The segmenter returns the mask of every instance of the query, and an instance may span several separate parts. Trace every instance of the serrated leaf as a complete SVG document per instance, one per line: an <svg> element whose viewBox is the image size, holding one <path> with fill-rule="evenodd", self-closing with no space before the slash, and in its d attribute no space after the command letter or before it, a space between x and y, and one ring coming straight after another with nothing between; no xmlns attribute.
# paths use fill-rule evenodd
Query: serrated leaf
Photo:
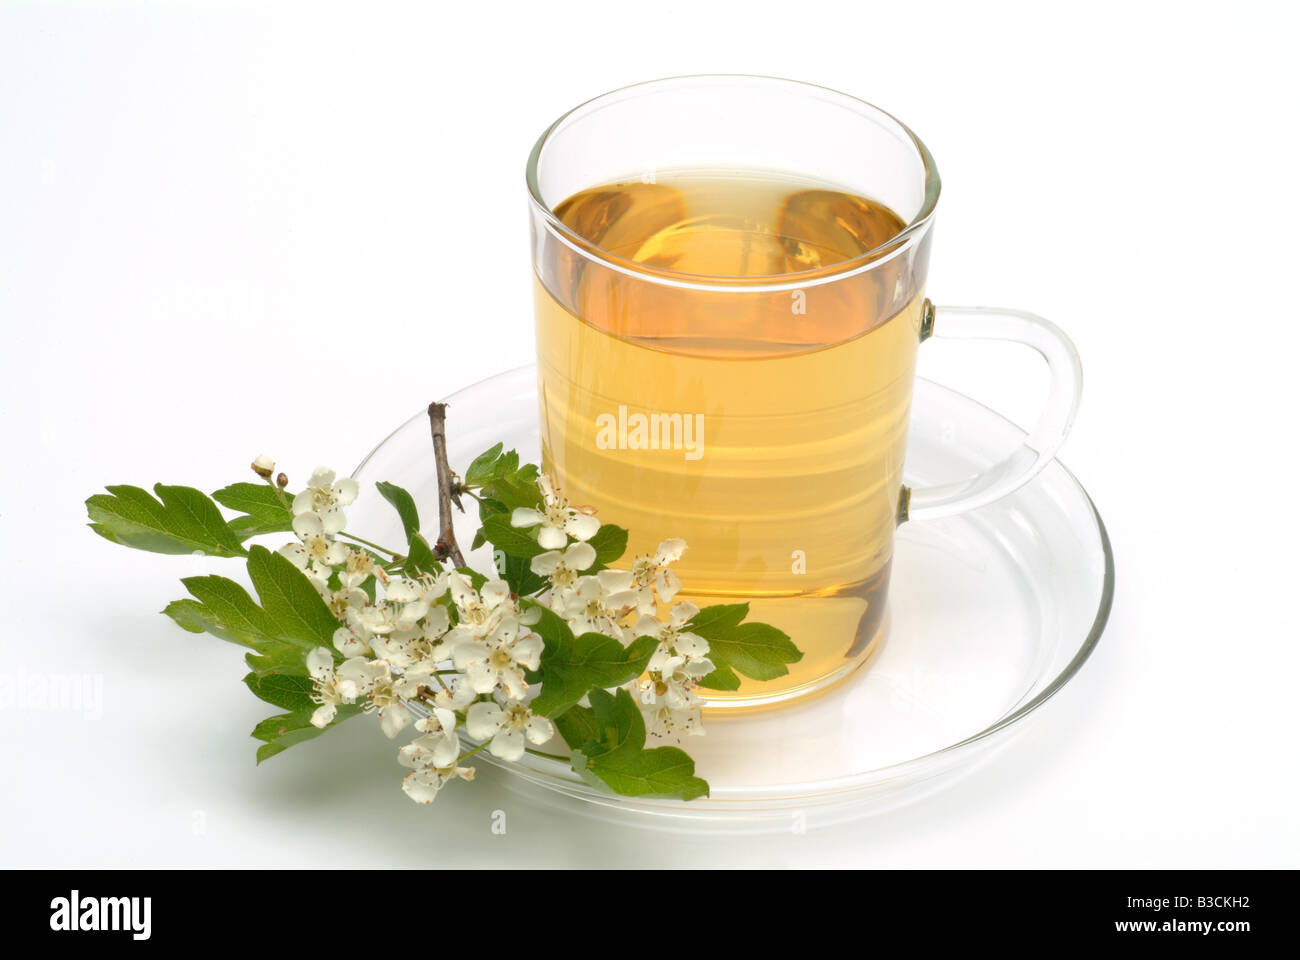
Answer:
<svg viewBox="0 0 1300 960"><path fill-rule="evenodd" d="M710 649L709 656L716 666L724 665L747 677L759 680L769 680L788 674L787 664L797 662L802 658L802 654L785 633L766 623L742 623L723 637L709 639Z"/></svg>
<svg viewBox="0 0 1300 960"><path fill-rule="evenodd" d="M397 510L408 541L413 537L419 535L420 523L418 512L414 499L408 491L398 485L388 482L378 482L376 486L381 495Z"/></svg>
<svg viewBox="0 0 1300 960"><path fill-rule="evenodd" d="M657 646L657 640L652 637L639 637L626 647L617 639L596 633L588 633L575 637L564 621L550 611L544 611L542 620L532 628L544 638L544 648L540 659L541 691L531 703L532 710L545 717L560 715L592 690L614 687L634 679L642 673Z"/></svg>
<svg viewBox="0 0 1300 960"><path fill-rule="evenodd" d="M251 735L264 743L257 751L257 763L261 762L295 745L315 738L359 713L361 708L354 704L339 706L335 719L324 728L318 728L310 722L315 708L271 716L257 724Z"/></svg>
<svg viewBox="0 0 1300 960"><path fill-rule="evenodd" d="M486 540L509 557L527 559L545 552L535 538L520 528L512 527L508 514L493 514L483 521L483 530Z"/></svg>
<svg viewBox="0 0 1300 960"><path fill-rule="evenodd" d="M227 578L210 575L182 578L182 583L203 608L205 615L205 630L223 638L257 650L276 639L266 614L241 585Z"/></svg>
<svg viewBox="0 0 1300 960"><path fill-rule="evenodd" d="M242 482L230 485L213 493L212 498L224 506L243 514L229 521L229 525L241 539L261 534L292 531L293 510L280 498L284 495L268 484Z"/></svg>
<svg viewBox="0 0 1300 960"><path fill-rule="evenodd" d="M233 638L218 633L208 625L206 608L196 600L186 598L169 603L162 611L184 629L193 633L211 632L226 639L236 642Z"/></svg>
<svg viewBox="0 0 1300 960"><path fill-rule="evenodd" d="M306 676L277 673L260 674L255 672L247 674L243 681L258 698L293 713L306 711L309 715L317 706L311 698L314 687L312 680Z"/></svg>
<svg viewBox="0 0 1300 960"><path fill-rule="evenodd" d="M201 553L224 557L245 556L240 535L227 524L215 503L203 493L193 488L158 484L154 487L158 500L141 488L128 485L107 486L108 494L95 494L86 500L86 506L93 530L108 540L126 546L164 554L182 554Z"/></svg>
<svg viewBox="0 0 1300 960"><path fill-rule="evenodd" d="M495 475L493 469L497 462L503 448L503 444L499 442L491 448L474 459L466 471L464 481L467 486L481 486L492 479Z"/></svg>
<svg viewBox="0 0 1300 960"><path fill-rule="evenodd" d="M275 673L307 676L306 655L300 645L281 642L277 642L267 646L260 652L251 652L245 655L245 661L253 673L263 676ZM337 662L342 656L335 650L330 650Z"/></svg>
<svg viewBox="0 0 1300 960"><path fill-rule="evenodd" d="M620 688L614 696L603 690L594 690L589 694L594 724L599 733L571 754L572 767L586 783L627 796L678 797L687 801L709 793L708 783L694 774L694 761L678 747L667 746L645 749L645 725L639 709L628 691Z"/></svg>
<svg viewBox="0 0 1300 960"><path fill-rule="evenodd" d="M798 662L803 655L785 633L767 623L741 622L748 612L748 604L711 605L700 611L683 629L709 640L709 658L715 665L715 671L701 681L702 685L712 689L730 690L739 688L737 673L758 680L769 680L788 674L788 664Z"/></svg>
<svg viewBox="0 0 1300 960"><path fill-rule="evenodd" d="M334 634L340 625L306 575L280 554L255 545L249 551L248 570L261 602L261 607L265 614L268 631L276 638L300 645L307 651L319 645L332 648Z"/></svg>
<svg viewBox="0 0 1300 960"><path fill-rule="evenodd" d="M489 488L489 493L492 498L501 502L511 511L519 507L536 508L541 506L543 501L540 489L536 484L535 468L532 476L527 476L523 470L495 479Z"/></svg>
<svg viewBox="0 0 1300 960"><path fill-rule="evenodd" d="M684 629L708 639L723 635L740 624L748 614L749 603L738 604L718 604L705 607L698 612Z"/></svg>

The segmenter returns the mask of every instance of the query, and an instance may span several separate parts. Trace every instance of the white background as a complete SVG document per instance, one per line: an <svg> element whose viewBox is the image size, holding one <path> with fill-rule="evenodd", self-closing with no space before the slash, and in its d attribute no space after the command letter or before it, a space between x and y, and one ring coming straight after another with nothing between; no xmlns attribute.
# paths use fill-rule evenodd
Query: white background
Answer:
<svg viewBox="0 0 1300 960"><path fill-rule="evenodd" d="M602 3L543 4L11 3L0 5L0 373L4 422L0 554L7 605L0 670L11 682L0 716L0 866L381 865L1300 866L1297 808L1296 355L1298 6L1287 3L715 3ZM126 552L86 530L82 500L105 483L183 482L211 489L240 478L252 454L270 452L300 476L322 460L348 471L386 431L433 399L532 357L523 164L534 137L560 112L593 95L637 80L699 72L764 73L805 79L859 95L899 115L929 143L944 178L929 290L937 302L1016 305L1051 317L1073 334L1085 362L1084 407L1061 457L1091 491L1114 536L1119 588L1111 623L1094 658L1025 736L970 778L912 807L840 829L739 841L690 838L608 826L518 800L495 771L421 809L400 794L392 747L371 725L356 723L255 769L248 731L267 711L242 688L240 652L216 639L185 634L155 612L181 594L176 580L224 562ZM923 349L923 371L1024 418L1034 409L1030 359L936 343ZM83 673L102 679L102 710L39 710L13 693L25 676ZM488 831L493 808L508 810L508 836Z"/></svg>

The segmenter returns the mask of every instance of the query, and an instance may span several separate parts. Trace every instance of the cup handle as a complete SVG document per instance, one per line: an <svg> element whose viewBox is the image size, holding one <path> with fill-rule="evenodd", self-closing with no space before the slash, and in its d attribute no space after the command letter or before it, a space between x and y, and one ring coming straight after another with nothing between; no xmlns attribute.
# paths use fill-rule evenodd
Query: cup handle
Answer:
<svg viewBox="0 0 1300 960"><path fill-rule="evenodd" d="M1017 490L1040 472L1053 458L1068 433L1077 411L1082 387L1082 369L1076 349L1064 332L1050 321L1028 312L984 307L934 307L927 298L922 313L921 340L934 336L950 339L1006 341L1025 345L1037 351L1047 361L1050 378L1049 395L1040 417L1022 445L1001 462L975 476L962 481L911 489L904 485L899 506L899 521L938 519L987 505Z"/></svg>

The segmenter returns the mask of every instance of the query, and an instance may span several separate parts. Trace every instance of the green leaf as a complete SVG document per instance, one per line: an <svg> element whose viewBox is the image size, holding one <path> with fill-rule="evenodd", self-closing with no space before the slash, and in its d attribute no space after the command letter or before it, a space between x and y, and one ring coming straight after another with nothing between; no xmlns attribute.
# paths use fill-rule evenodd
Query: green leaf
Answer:
<svg viewBox="0 0 1300 960"><path fill-rule="evenodd" d="M599 732L594 712L590 707L574 706L552 719L561 736L571 749L580 749L589 741L597 739Z"/></svg>
<svg viewBox="0 0 1300 960"><path fill-rule="evenodd" d="M266 614L241 585L227 578L210 575L183 578L182 582L203 609L203 629L225 639L259 651L275 640L274 630Z"/></svg>
<svg viewBox="0 0 1300 960"><path fill-rule="evenodd" d="M722 636L740 624L748 614L749 603L728 604L720 604L704 607L692 619L685 629L710 640L717 636Z"/></svg>
<svg viewBox="0 0 1300 960"><path fill-rule="evenodd" d="M441 567L433 550L423 536L418 532L411 535L409 541L409 553L406 563L407 572L417 576L423 573L436 573L440 571Z"/></svg>
<svg viewBox="0 0 1300 960"><path fill-rule="evenodd" d="M596 567L607 566L618 560L626 551L628 539L628 530L613 524L602 524L598 531L588 542L596 551Z"/></svg>
<svg viewBox="0 0 1300 960"><path fill-rule="evenodd" d="M741 622L748 612L748 604L706 606L683 628L708 640L710 648L709 657L717 669L701 681L701 685L713 689L731 690L740 686L736 673L758 680L768 680L788 674L788 664L798 662L803 655L785 633L770 625L756 622Z"/></svg>
<svg viewBox="0 0 1300 960"><path fill-rule="evenodd" d="M536 482L536 467L526 464L526 468L508 476L500 477L494 480L488 489L491 498L499 501L512 511L517 508L539 508L543 502L542 494Z"/></svg>
<svg viewBox="0 0 1300 960"><path fill-rule="evenodd" d="M498 514L510 514L509 509L501 501L489 498L484 498L479 500L479 509L480 523L484 522L488 517ZM472 544L471 549L476 550L487 542L484 530L480 525Z"/></svg>
<svg viewBox="0 0 1300 960"><path fill-rule="evenodd" d="M242 482L230 485L213 493L213 499L227 508L238 511L243 514L231 520L229 525L241 539L261 534L292 531L293 511L281 498L284 494L267 484Z"/></svg>
<svg viewBox="0 0 1300 960"><path fill-rule="evenodd" d="M717 665L722 664L750 678L761 680L767 680L786 675L788 671L787 664L797 662L802 658L802 654L785 633L766 623L743 623L724 638L710 639L710 659Z"/></svg>
<svg viewBox="0 0 1300 960"><path fill-rule="evenodd" d="M418 512L414 499L408 491L401 487L389 482L378 482L376 486L382 496L397 510L407 537L408 541L419 535L420 523Z"/></svg>
<svg viewBox="0 0 1300 960"><path fill-rule="evenodd" d="M494 565L500 578L506 581L512 592L518 596L528 596L538 592L547 586L547 579L533 572L529 560L524 558L506 556L501 550L495 550L494 555Z"/></svg>
<svg viewBox="0 0 1300 960"><path fill-rule="evenodd" d="M164 554L185 554L200 553L224 557L245 556L241 536L227 524L215 503L205 494L195 488L157 484L154 489L158 500L141 488L128 485L108 486L108 494L96 494L87 499L86 506L93 530L108 540L126 546Z"/></svg>
<svg viewBox="0 0 1300 960"><path fill-rule="evenodd" d="M532 710L543 716L554 716L564 712L592 690L614 687L634 679L642 673L657 646L657 640L652 637L640 637L626 647L617 639L596 633L588 633L575 637L564 621L550 611L545 611L542 620L532 628L541 635L545 643L540 662L541 691L531 703Z"/></svg>
<svg viewBox="0 0 1300 960"><path fill-rule="evenodd" d="M306 651L318 646L332 648L334 632L341 626L306 575L280 554L254 544L249 550L248 571L259 596L266 619L267 629L275 638L299 645Z"/></svg>
<svg viewBox="0 0 1300 960"><path fill-rule="evenodd" d="M466 486L480 486L489 481L496 475L493 470L499 458L504 445L498 441L493 447L476 457L465 473L464 482Z"/></svg>
<svg viewBox="0 0 1300 960"><path fill-rule="evenodd" d="M245 655L245 660L251 671L259 676L266 676L272 674L281 674L307 677L306 656L301 646L280 642L267 645L261 652L251 652ZM336 663L341 659L341 655L335 650L331 650Z"/></svg>
<svg viewBox="0 0 1300 960"><path fill-rule="evenodd" d="M508 514L494 514L483 520L483 531L487 541L510 557L529 559L546 551L540 545L535 538L523 530L512 526Z"/></svg>
<svg viewBox="0 0 1300 960"><path fill-rule="evenodd" d="M318 728L310 722L315 708L271 716L257 724L251 735L264 743L257 750L257 763L261 762L297 744L317 737L360 712L360 708L355 705L339 705L335 719L324 728Z"/></svg>
<svg viewBox="0 0 1300 960"><path fill-rule="evenodd" d="M628 690L620 689L614 696L603 690L593 690L589 695L597 735L573 751L571 761L573 768L583 780L594 786L627 796L678 797L686 801L709 793L708 783L694 774L694 761L681 749L669 745L645 750L646 731L640 711Z"/></svg>
<svg viewBox="0 0 1300 960"><path fill-rule="evenodd" d="M169 603L162 611L184 629L193 633L211 632L232 642L239 642L232 637L218 632L210 623L207 612L201 603L192 599L186 598Z"/></svg>
<svg viewBox="0 0 1300 960"><path fill-rule="evenodd" d="M314 687L311 677L279 673L269 673L261 674L254 672L244 676L244 682L257 697L280 708L293 712L306 712L310 714L317 706L311 698Z"/></svg>
<svg viewBox="0 0 1300 960"><path fill-rule="evenodd" d="M725 691L734 691L739 689L741 681L735 672L728 666L715 666L715 670L698 680L699 686L707 689Z"/></svg>

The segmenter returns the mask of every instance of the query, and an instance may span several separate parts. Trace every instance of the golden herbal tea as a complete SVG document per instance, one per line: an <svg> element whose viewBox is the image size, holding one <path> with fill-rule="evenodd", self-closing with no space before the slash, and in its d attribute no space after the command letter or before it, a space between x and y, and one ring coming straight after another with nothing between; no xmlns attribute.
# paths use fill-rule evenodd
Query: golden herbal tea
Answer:
<svg viewBox="0 0 1300 960"><path fill-rule="evenodd" d="M736 693L706 693L711 701L770 701L823 684L865 658L882 628L923 299L910 278L925 274L914 264L867 261L872 269L846 269L845 263L887 244L906 224L880 203L823 185L771 175L703 172L604 186L577 193L554 209L557 218L604 254L594 261L555 241L542 251L536 295L543 461L573 504L595 506L601 518L632 530L627 559L654 551L659 538L683 537L690 547L675 569L688 588L680 596L700 605L749 601L752 618L783 628L805 654L786 676L763 682L744 680Z"/></svg>

